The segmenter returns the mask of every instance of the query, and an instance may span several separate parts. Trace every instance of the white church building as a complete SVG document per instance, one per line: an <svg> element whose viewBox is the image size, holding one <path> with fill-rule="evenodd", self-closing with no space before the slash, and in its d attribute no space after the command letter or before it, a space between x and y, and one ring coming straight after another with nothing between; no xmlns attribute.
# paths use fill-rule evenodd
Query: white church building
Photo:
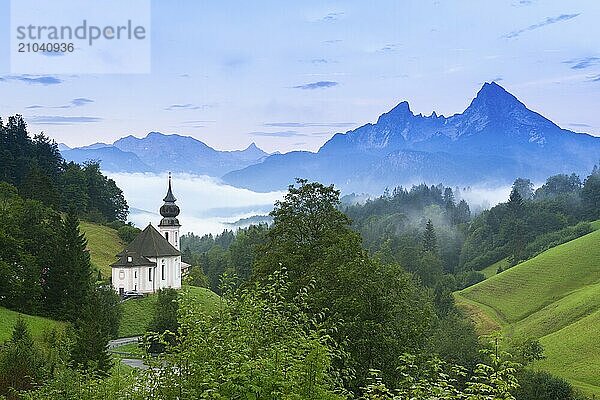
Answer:
<svg viewBox="0 0 600 400"><path fill-rule="evenodd" d="M169 173L168 190L160 210L162 218L158 226L158 230L150 223L121 253L117 254L118 261L111 265L112 269L112 285L121 296L126 292L152 293L162 288L181 288L182 273L186 271L189 265L181 261L180 242L180 224L177 218L180 212L179 207L175 204L176 200L172 192L171 177Z"/></svg>

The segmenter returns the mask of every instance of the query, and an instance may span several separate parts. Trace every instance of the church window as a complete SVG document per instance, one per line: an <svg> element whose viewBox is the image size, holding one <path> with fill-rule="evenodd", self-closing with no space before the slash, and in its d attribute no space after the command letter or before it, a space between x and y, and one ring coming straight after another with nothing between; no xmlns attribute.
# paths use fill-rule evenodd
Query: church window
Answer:
<svg viewBox="0 0 600 400"><path fill-rule="evenodd" d="M165 280L165 262L163 259L161 269L162 280Z"/></svg>
<svg viewBox="0 0 600 400"><path fill-rule="evenodd" d="M169 232L165 232L165 238L168 242L169 238Z"/></svg>
<svg viewBox="0 0 600 400"><path fill-rule="evenodd" d="M127 258L127 263L131 263L132 262L132 258L133 257L129 256Z"/></svg>
<svg viewBox="0 0 600 400"><path fill-rule="evenodd" d="M138 270L134 271L134 278L137 278L137 271Z"/></svg>
<svg viewBox="0 0 600 400"><path fill-rule="evenodd" d="M148 273L149 281L152 281L152 270L151 266L148 270Z"/></svg>
<svg viewBox="0 0 600 400"><path fill-rule="evenodd" d="M125 278L125 272L124 270L120 270L119 273L119 279L122 280Z"/></svg>

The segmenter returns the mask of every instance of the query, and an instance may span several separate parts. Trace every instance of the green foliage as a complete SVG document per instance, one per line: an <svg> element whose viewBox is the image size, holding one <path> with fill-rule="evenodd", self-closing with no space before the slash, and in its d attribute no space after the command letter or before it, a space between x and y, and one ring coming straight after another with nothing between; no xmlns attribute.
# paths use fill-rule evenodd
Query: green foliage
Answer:
<svg viewBox="0 0 600 400"><path fill-rule="evenodd" d="M56 370L67 362L70 344L70 340L63 329L46 329L41 337L33 338L26 323L24 318L19 317L15 321L10 339L0 345L0 396L5 395L10 399L21 398L18 392L24 390L31 390L54 376Z"/></svg>
<svg viewBox="0 0 600 400"><path fill-rule="evenodd" d="M491 348L482 350L484 362L479 362L469 378L465 368L461 366L444 362L435 357L423 358L408 354L400 355L400 377L390 389L379 376L379 371L373 370L368 383L362 390L363 394L359 399L366 400L401 400L405 399L418 400L444 399L449 400L516 400L510 392L518 389L519 385L515 376L519 365L510 360L510 354L502 352L497 343Z"/></svg>
<svg viewBox="0 0 600 400"><path fill-rule="evenodd" d="M128 299L122 303L123 312L119 326L117 337L124 337L141 336L145 334L154 316L157 295L149 295L142 298L136 299ZM190 286L183 289L187 294L185 298L192 299L195 304L209 314L217 311L220 303L220 298L213 292L204 288Z"/></svg>
<svg viewBox="0 0 600 400"><path fill-rule="evenodd" d="M208 287L216 293L220 293L220 282L224 273L236 275L242 282L247 280L252 273L257 251L266 242L267 224L260 224L237 230L235 234L227 229L220 234L215 236L211 234L200 237L190 233L181 237L181 245L184 249L182 260L194 266L200 266L209 283ZM198 279L202 279L201 275L196 271Z"/></svg>
<svg viewBox="0 0 600 400"><path fill-rule="evenodd" d="M170 288L165 288L163 289L159 289L156 294L156 301L154 304L154 310L153 317L148 327L148 331L157 334L164 334L166 331L174 334L178 331L179 325L177 317L178 309L179 305L178 300L178 294L177 290ZM161 352L165 349L157 342L153 342L151 350L152 353Z"/></svg>
<svg viewBox="0 0 600 400"><path fill-rule="evenodd" d="M596 172L589 176L586 180L583 187L581 195L583 204L583 207L587 217L592 220L600 219L600 172Z"/></svg>
<svg viewBox="0 0 600 400"><path fill-rule="evenodd" d="M73 163L66 163L61 157L57 144L43 134L38 134L30 139L25 121L19 114L8 118L7 125L0 124L0 181L8 183L17 187L20 195L25 198L39 201L55 210L64 212L71 211L80 216L87 216L101 221L126 220L128 207L121 191L112 180L108 179L101 173L98 163L92 162L83 166Z"/></svg>
<svg viewBox="0 0 600 400"><path fill-rule="evenodd" d="M256 284L230 292L226 291L220 312L210 315L183 294L180 304L181 337L178 345L172 347L158 361L153 368L143 372L140 388L148 397L165 399L186 398L240 399L334 399L342 397L333 394L337 387L330 375L330 351L327 339L305 312L307 294L305 290L298 293L291 303L281 295L290 291L285 275L277 273L266 280L264 285Z"/></svg>
<svg viewBox="0 0 600 400"><path fill-rule="evenodd" d="M256 279L261 280L280 268L286 268L290 281L291 293L287 293L288 298L300 288L310 285L309 310L314 316L322 315L332 331L331 335L346 353L342 358L334 360L337 367L347 371L347 387L357 389L364 383L371 368L381 370L385 379L391 379L396 375L397 355L408 349L424 349L433 314L433 305L428 293L417 286L409 274L396 264L385 264L370 257L362 248L360 238L350 227L350 220L337 208L339 192L330 186L298 180L299 187L292 186L282 201L278 202L272 214L274 222L267 235L268 240L262 251L255 268Z"/></svg>
<svg viewBox="0 0 600 400"><path fill-rule="evenodd" d="M529 258L551 245L574 238L575 231L559 231L590 218L584 213L584 197L579 178L575 175L557 175L548 178L545 184L538 188L532 198L528 181L520 179L516 181L507 203L502 203L482 213L471 224L460 257L460 266L462 270L481 270L509 256L512 265ZM523 196L532 200L524 201Z"/></svg>
<svg viewBox="0 0 600 400"><path fill-rule="evenodd" d="M61 331L64 330L65 324L60 322L49 319L43 317L21 314L15 311L0 307L0 342L10 338L12 331L14 325L19 318L22 318L27 324L29 330L35 340L41 340L45 333L55 330Z"/></svg>
<svg viewBox="0 0 600 400"><path fill-rule="evenodd" d="M423 236L423 251L428 252L437 253L437 241L434 227L430 218L427 222Z"/></svg>
<svg viewBox="0 0 600 400"><path fill-rule="evenodd" d="M107 374L112 365L108 349L108 340L116 335L121 314L121 310L118 296L110 286L101 286L93 289L82 307L81 317L75 323L76 340L71 353L73 364L83 370L103 374Z"/></svg>
<svg viewBox="0 0 600 400"><path fill-rule="evenodd" d="M210 282L208 278L204 273L201 267L197 266L191 266L188 272L187 276L185 276L184 280L186 284L193 286L205 288L210 288Z"/></svg>
<svg viewBox="0 0 600 400"><path fill-rule="evenodd" d="M124 243L128 244L132 242L135 238L142 231L138 228L130 225L124 225L117 229L119 237Z"/></svg>
<svg viewBox="0 0 600 400"><path fill-rule="evenodd" d="M577 394L571 384L563 379L554 376L544 371L537 371L526 369L521 371L517 376L519 381L519 387L513 391L514 396L519 400L572 400L583 399L583 397Z"/></svg>
<svg viewBox="0 0 600 400"><path fill-rule="evenodd" d="M46 304L48 312L56 318L63 320L74 321L79 318L82 306L86 301L91 289L92 273L89 255L86 250L87 244L84 234L80 233L77 218L74 214L69 213L63 222L59 235L58 261L48 268L45 289Z"/></svg>
<svg viewBox="0 0 600 400"><path fill-rule="evenodd" d="M581 222L574 226L569 226L557 231L547 233L539 236L533 241L526 246L519 261L530 259L547 250L585 235L593 231L592 225L588 222Z"/></svg>
<svg viewBox="0 0 600 400"><path fill-rule="evenodd" d="M399 262L407 271L416 271L423 243L419 239L424 236L423 228L430 219L435 229L435 243L444 272L454 272L458 267L460 251L464 238L464 224L470 221L470 209L465 200L458 201L459 191L441 185L429 186L422 184L408 190L401 187L395 188L392 193L366 202L345 207L344 212L353 220L353 227L362 235L364 246L372 253L376 253L385 260Z"/></svg>
<svg viewBox="0 0 600 400"><path fill-rule="evenodd" d="M46 400L50 399L73 400L94 400L117 399L140 400L145 399L132 388L135 382L135 374L115 372L107 377L103 376L99 376L92 372L81 371L62 367L55 375L53 379L47 382L39 389L21 394L20 398L27 400Z"/></svg>

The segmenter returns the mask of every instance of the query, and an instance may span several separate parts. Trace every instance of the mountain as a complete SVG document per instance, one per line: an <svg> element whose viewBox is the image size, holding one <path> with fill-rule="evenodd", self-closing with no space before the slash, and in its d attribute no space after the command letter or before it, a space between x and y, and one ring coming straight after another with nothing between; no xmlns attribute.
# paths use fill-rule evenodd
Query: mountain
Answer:
<svg viewBox="0 0 600 400"><path fill-rule="evenodd" d="M151 132L144 138L128 136L118 140L111 144L98 143L78 148L61 151L65 159L80 162L92 159L101 161L102 170L116 172L160 172L165 171L180 172L218 176L261 162L269 154L261 150L253 143L244 150L230 151L219 151L212 148L200 141L191 137L176 135L167 135L157 132Z"/></svg>
<svg viewBox="0 0 600 400"><path fill-rule="evenodd" d="M70 150L71 148L67 145L63 143L59 143L58 146L59 151Z"/></svg>
<svg viewBox="0 0 600 400"><path fill-rule="evenodd" d="M153 172L154 169L142 161L135 153L123 151L115 147L106 144L104 147L78 148L66 150L62 150L61 154L66 161L73 161L80 164L90 160L99 161L104 171L119 172Z"/></svg>
<svg viewBox="0 0 600 400"><path fill-rule="evenodd" d="M530 109L499 85L486 82L464 112L448 117L434 113L428 116L415 115L405 100L388 112L380 116L375 124L367 124L344 134L337 133L315 153L295 152L267 157L262 163L226 174L222 179L229 184L262 191L285 188L296 176L335 184L346 191L363 191L380 192L383 188L420 182L435 183L442 182L447 185L508 184L519 176L541 181L551 174L576 172L585 176L600 159L600 138L563 129L548 119Z"/></svg>

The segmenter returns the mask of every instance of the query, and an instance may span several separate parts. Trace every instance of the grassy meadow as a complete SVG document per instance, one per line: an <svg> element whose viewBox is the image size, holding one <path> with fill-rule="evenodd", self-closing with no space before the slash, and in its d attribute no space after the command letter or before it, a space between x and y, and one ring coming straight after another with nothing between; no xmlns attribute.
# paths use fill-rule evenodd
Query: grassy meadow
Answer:
<svg viewBox="0 0 600 400"><path fill-rule="evenodd" d="M589 234L546 251L535 257L473 286L456 293L457 303L470 314L480 332L485 333L499 329L506 335L517 339L538 338L545 348L546 359L536 363L533 367L543 369L569 380L577 387L589 394L600 395L600 341L597 336L600 331L600 229ZM598 228L600 223L596 222L593 227Z"/></svg>

